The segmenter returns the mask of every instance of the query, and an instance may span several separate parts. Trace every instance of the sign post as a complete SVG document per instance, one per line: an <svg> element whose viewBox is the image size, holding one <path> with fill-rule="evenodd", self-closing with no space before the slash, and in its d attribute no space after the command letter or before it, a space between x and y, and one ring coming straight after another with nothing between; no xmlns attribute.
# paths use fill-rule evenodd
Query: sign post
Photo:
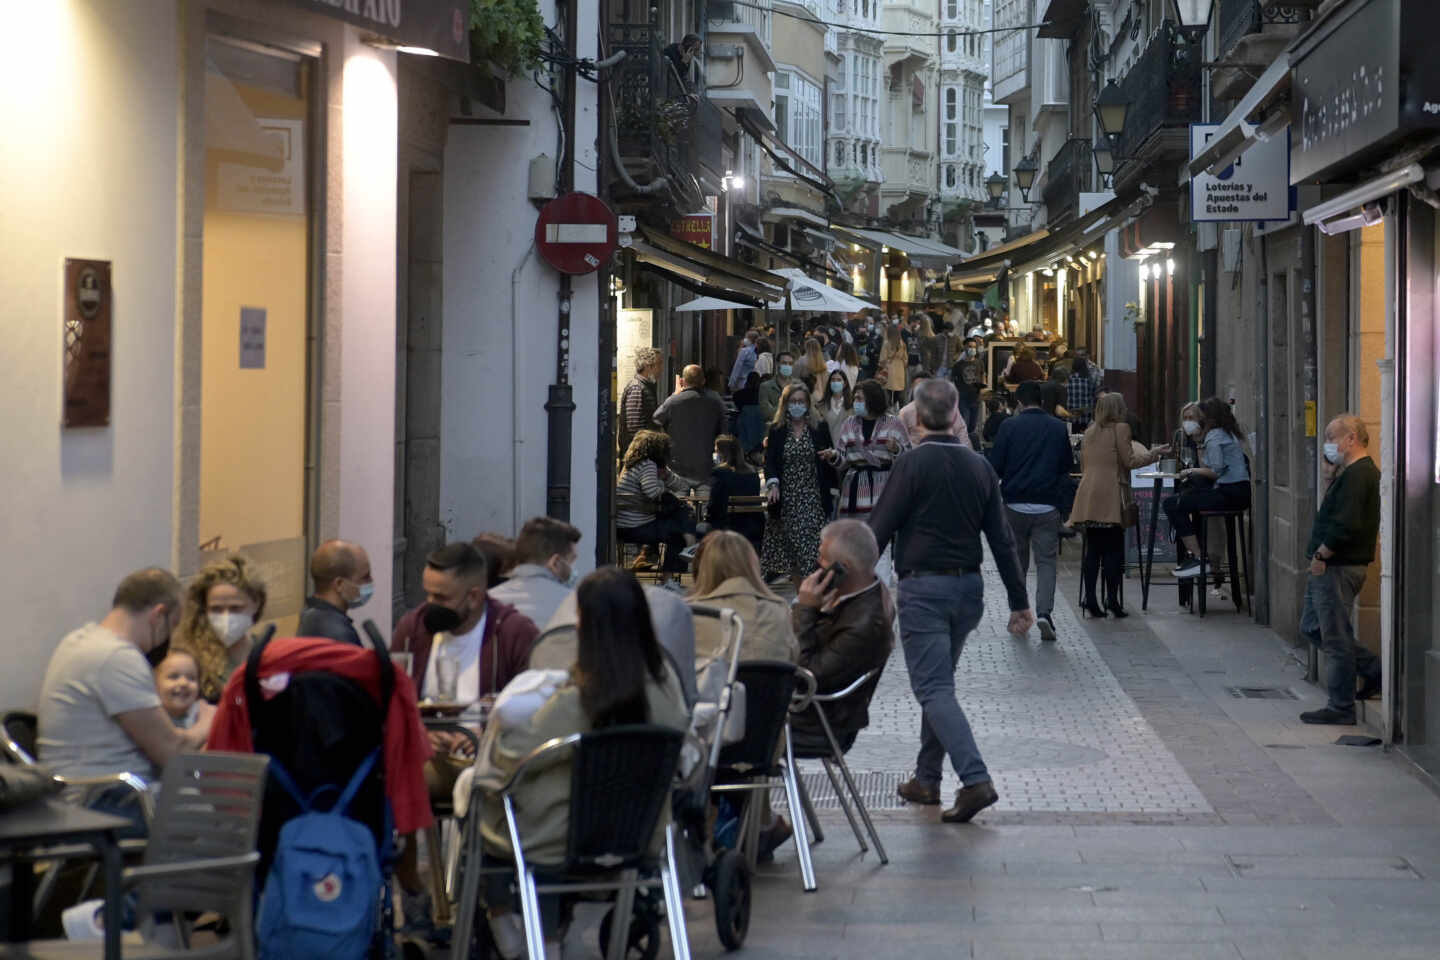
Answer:
<svg viewBox="0 0 1440 960"><path fill-rule="evenodd" d="M1213 221L1228 222L1286 220L1290 215L1289 163L1289 136L1272 136L1267 140L1255 142L1230 165L1215 175L1203 173L1194 175L1191 180L1191 219L1196 222ZM1221 124L1191 124L1191 160L1202 152Z"/></svg>

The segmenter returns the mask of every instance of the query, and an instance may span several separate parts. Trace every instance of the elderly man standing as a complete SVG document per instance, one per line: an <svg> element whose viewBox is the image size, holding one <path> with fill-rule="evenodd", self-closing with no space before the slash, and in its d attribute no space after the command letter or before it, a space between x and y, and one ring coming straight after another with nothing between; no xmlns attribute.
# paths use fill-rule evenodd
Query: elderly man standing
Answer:
<svg viewBox="0 0 1440 960"><path fill-rule="evenodd" d="M362 546L341 540L331 540L321 544L312 555L310 569L316 592L306 600L296 630L297 636L326 638L358 646L364 646L347 611L363 606L371 600L374 590L370 559Z"/></svg>
<svg viewBox="0 0 1440 960"><path fill-rule="evenodd" d="M1325 654L1325 678L1329 701L1324 708L1302 713L1299 719L1308 724L1354 725L1356 721L1355 701L1379 694L1381 686L1381 664L1374 654L1356 640L1352 619L1354 601L1365 582L1367 568L1375 556L1380 520L1380 472L1368 453L1368 430L1360 418L1345 413L1331 421L1325 429L1323 453L1335 472L1315 518L1307 551L1311 559L1300 627L1301 635ZM1356 694L1356 673L1364 680L1361 690Z"/></svg>
<svg viewBox="0 0 1440 960"><path fill-rule="evenodd" d="M635 374L623 391L619 408L618 450L622 459L636 433L641 430L651 429L653 416L659 403L657 381L663 365L661 351L648 347L637 349L634 356Z"/></svg>
<svg viewBox="0 0 1440 960"><path fill-rule="evenodd" d="M875 678L843 700L825 706L827 717L842 750L848 750L868 721L868 704L894 643L891 627L893 612L884 587L874 573L879 552L873 531L858 519L834 521L822 530L818 557L820 566L801 583L791 618L800 648L799 665L810 670L816 677L818 693L831 693L845 688L869 671L876 671ZM814 711L809 710L792 718L792 738L797 750L829 750L828 744Z"/></svg>
<svg viewBox="0 0 1440 960"><path fill-rule="evenodd" d="M948 753L962 784L953 806L941 815L944 822L967 822L999 798L955 694L954 671L966 638L984 614L981 533L985 535L1007 591L1010 609L1009 630L1014 635L1025 635L1034 623L996 473L985 458L963 447L952 431L959 396L954 385L935 378L917 387L915 404L925 433L920 444L900 456L868 522L880 544L898 536L894 563L899 572L899 606L902 643L912 688L924 712L915 777L898 788L902 799L923 804L938 804L942 759Z"/></svg>
<svg viewBox="0 0 1440 960"><path fill-rule="evenodd" d="M666 430L671 439L671 468L676 477L698 497L708 499L711 474L713 470L714 441L725 429L725 407L718 395L706 389L704 370L699 365L691 363L682 370L682 389L667 398L655 412L653 420Z"/></svg>

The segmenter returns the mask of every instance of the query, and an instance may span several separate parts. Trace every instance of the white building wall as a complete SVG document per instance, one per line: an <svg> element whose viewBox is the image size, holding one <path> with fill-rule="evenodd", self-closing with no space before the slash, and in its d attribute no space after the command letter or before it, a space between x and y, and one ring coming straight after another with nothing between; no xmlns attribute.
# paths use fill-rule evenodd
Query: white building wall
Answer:
<svg viewBox="0 0 1440 960"><path fill-rule="evenodd" d="M549 96L527 80L508 85L508 117L529 119L529 126L451 126L446 147L440 517L450 539L469 538L484 530L513 535L526 518L545 513L548 415L544 407L556 373L559 275L532 250L537 210L527 199L528 160L541 153L557 156L556 126ZM608 387L611 370L597 371L599 301L595 276L573 279L570 379L574 393L570 521L587 534L580 551L580 569L589 568L595 527L597 399L601 382ZM581 83L576 131L576 190L595 193L597 124L594 86ZM580 6L579 57L594 57L598 27L595 6ZM555 4L545 2L540 10L547 23L555 24Z"/></svg>
<svg viewBox="0 0 1440 960"><path fill-rule="evenodd" d="M104 615L118 580L138 566L172 564L175 374L179 61L178 17L169 0L50 0L13 11L12 28L25 37L0 58L0 123L7 132L0 177L5 203L5 253L0 258L0 325L6 341L0 352L0 390L5 456L0 457L0 542L5 546L0 595L9 623L0 701L13 708L32 704L51 651L64 632ZM108 427L61 430L62 280L65 257L111 260L113 276L111 417Z"/></svg>

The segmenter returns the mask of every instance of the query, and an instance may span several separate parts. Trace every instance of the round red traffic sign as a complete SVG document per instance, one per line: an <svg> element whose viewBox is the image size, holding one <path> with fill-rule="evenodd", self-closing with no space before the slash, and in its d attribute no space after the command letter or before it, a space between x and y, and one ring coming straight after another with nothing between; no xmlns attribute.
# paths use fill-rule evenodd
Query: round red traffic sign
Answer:
<svg viewBox="0 0 1440 960"><path fill-rule="evenodd" d="M615 251L618 241L618 224L616 216L602 200L588 193L570 192L548 202L540 211L535 230L535 241L541 257L554 268L564 273L575 275L588 274L598 269Z"/></svg>

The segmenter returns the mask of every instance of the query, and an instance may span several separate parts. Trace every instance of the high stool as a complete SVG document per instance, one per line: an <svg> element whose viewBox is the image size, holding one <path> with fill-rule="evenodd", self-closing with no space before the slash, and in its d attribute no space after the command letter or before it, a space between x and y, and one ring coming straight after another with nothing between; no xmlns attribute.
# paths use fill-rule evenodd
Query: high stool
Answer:
<svg viewBox="0 0 1440 960"><path fill-rule="evenodd" d="M1200 617L1205 617L1208 592L1208 579L1207 568L1209 557L1207 545L1208 521L1211 517L1222 519L1226 527L1228 564L1228 577L1237 613L1247 608L1252 587L1246 531L1247 514L1250 510L1249 506L1241 508L1206 509L1194 512L1198 521L1196 530L1199 547L1199 573L1193 586L1198 595L1197 612ZM1243 563L1243 584L1241 575Z"/></svg>

